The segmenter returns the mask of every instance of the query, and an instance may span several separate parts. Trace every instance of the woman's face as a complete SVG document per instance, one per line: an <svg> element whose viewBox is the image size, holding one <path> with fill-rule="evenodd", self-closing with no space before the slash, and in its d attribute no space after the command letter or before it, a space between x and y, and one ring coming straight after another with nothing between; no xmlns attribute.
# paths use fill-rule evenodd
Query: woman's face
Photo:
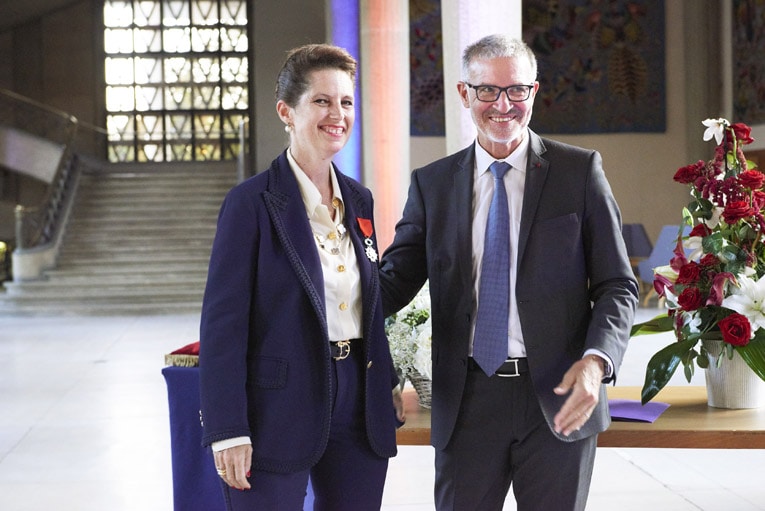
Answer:
<svg viewBox="0 0 765 511"><path fill-rule="evenodd" d="M330 158L342 149L348 140L355 120L354 101L354 86L350 77L346 72L335 69L316 70L309 74L309 88L300 98L294 108L281 101L277 102L277 111L284 122L292 126L291 137L291 150L299 163L301 154L304 158L311 157Z"/></svg>

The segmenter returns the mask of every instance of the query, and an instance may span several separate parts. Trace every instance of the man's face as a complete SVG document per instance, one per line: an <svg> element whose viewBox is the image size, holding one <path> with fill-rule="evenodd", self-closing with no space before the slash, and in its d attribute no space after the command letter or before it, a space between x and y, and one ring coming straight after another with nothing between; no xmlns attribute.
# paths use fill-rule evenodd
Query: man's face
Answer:
<svg viewBox="0 0 765 511"><path fill-rule="evenodd" d="M506 57L495 58L474 60L470 65L467 79L457 85L464 106L470 109L472 119L477 129L479 144L495 158L506 158L522 141L531 118L534 99L540 84L535 81L531 66L526 58ZM475 87L489 85L502 88L514 85L533 85L528 98L524 101L510 101L506 92L502 92L496 100L487 102L478 100L475 88L470 88L467 83Z"/></svg>

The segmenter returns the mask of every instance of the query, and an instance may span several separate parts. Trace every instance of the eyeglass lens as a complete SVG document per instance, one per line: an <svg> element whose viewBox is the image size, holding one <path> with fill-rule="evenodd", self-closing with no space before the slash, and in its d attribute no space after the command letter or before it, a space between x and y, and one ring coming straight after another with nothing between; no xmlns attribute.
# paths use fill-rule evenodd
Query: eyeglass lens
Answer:
<svg viewBox="0 0 765 511"><path fill-rule="evenodd" d="M513 85L506 87L502 87L487 85L471 86L475 89L477 98L481 101L488 102L494 102L499 98L502 92L506 93L510 101L524 101L529 98L531 90L534 87L527 85Z"/></svg>

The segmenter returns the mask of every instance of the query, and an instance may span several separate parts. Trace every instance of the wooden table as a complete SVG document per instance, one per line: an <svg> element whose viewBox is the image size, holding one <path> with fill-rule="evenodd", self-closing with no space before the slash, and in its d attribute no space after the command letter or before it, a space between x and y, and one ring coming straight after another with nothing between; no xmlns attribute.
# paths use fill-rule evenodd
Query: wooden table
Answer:
<svg viewBox="0 0 765 511"><path fill-rule="evenodd" d="M671 404L654 423L646 423L614 421L609 429L598 436L598 447L684 448L761 449L765 448L765 408L735 410L712 408L707 405L705 386L682 386L666 387L653 400ZM430 445L430 410L419 407L414 389L405 389L404 396L407 418L406 424L398 430L397 439L399 445ZM640 399L640 387L611 387L607 388L609 398Z"/></svg>

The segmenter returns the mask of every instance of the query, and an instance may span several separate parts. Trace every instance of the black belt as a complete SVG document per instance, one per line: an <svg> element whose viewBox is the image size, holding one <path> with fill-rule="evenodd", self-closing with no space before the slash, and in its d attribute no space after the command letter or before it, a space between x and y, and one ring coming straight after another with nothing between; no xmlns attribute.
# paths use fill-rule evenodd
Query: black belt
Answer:
<svg viewBox="0 0 765 511"><path fill-rule="evenodd" d="M331 357L335 360L342 360L346 358L350 355L351 349L351 345L352 341L358 341L361 339L349 339L345 340L335 341L330 341L329 345L330 347L330 353Z"/></svg>
<svg viewBox="0 0 765 511"><path fill-rule="evenodd" d="M524 373L528 372L528 365L527 358L508 358L497 370L494 374L500 377L516 377ZM475 360L471 356L468 359L468 366L470 370L483 370Z"/></svg>

